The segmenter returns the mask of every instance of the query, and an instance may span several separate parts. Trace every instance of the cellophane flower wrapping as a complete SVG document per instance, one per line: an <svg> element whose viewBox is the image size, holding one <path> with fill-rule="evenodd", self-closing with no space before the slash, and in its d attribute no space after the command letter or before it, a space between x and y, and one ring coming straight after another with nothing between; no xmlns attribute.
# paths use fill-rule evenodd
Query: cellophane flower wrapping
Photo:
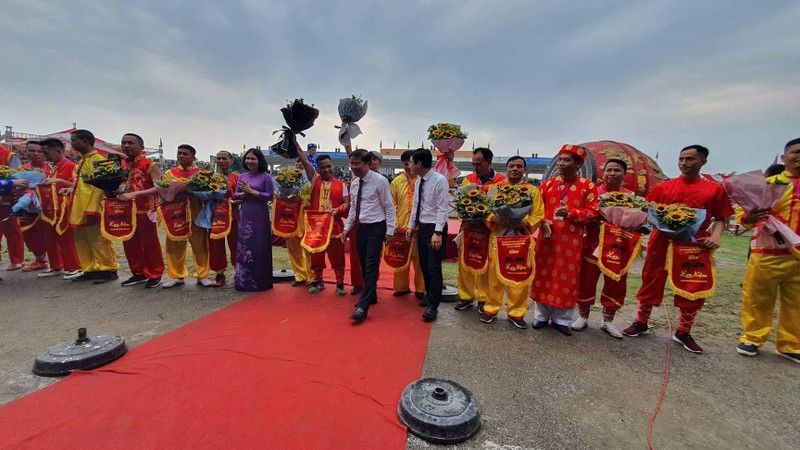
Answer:
<svg viewBox="0 0 800 450"><path fill-rule="evenodd" d="M695 235L699 230L705 220L707 213L705 209L688 208L684 205L678 204L665 205L652 203L648 211L648 218L652 225L660 232L670 235L676 240L683 241L696 242ZM672 214L677 214L674 216L669 216Z"/></svg>
<svg viewBox="0 0 800 450"><path fill-rule="evenodd" d="M783 184L773 184L767 183L761 171L757 170L729 177L723 180L723 185L730 199L741 207L744 211L748 213L754 210L767 208L774 209L789 187ZM773 235L779 243L786 243L793 247L800 246L800 237L773 211L763 224L763 231L768 234Z"/></svg>
<svg viewBox="0 0 800 450"><path fill-rule="evenodd" d="M312 105L308 105L304 103L304 99L300 98L288 103L281 111L286 124L281 130L276 130L273 134L281 132L281 140L270 146L270 150L282 157L294 159L298 156L296 145L295 134L299 134L305 137L304 131L312 127L319 114L319 110Z"/></svg>
<svg viewBox="0 0 800 450"><path fill-rule="evenodd" d="M275 192L276 197L284 199L291 199L299 195L301 189L309 183L307 178L302 170L296 168L292 168L277 173L273 177Z"/></svg>
<svg viewBox="0 0 800 450"><path fill-rule="evenodd" d="M362 99L361 96L353 95L352 97L340 99L338 109L339 115L343 125L336 127L339 128L338 138L340 143L345 146L350 146L352 139L356 137L362 133L360 127L355 123L363 118L367 111L368 107L368 102Z"/></svg>
<svg viewBox="0 0 800 450"><path fill-rule="evenodd" d="M174 201L180 193L186 192L189 185L189 180L176 179L166 180L161 179L156 182L155 186L161 203L168 203Z"/></svg>
<svg viewBox="0 0 800 450"><path fill-rule="evenodd" d="M613 192L607 192L599 196L598 201L600 214L606 221L612 225L628 229L637 229L646 223L649 215L646 211L649 206L645 199L632 193L617 191Z"/></svg>
<svg viewBox="0 0 800 450"><path fill-rule="evenodd" d="M10 175L11 180L27 180L29 184L23 195L16 201L10 210L14 214L20 214L24 213L31 214L38 214L41 210L41 204L35 189L39 184L43 182L46 177L45 172L38 170L21 170Z"/></svg>
<svg viewBox="0 0 800 450"><path fill-rule="evenodd" d="M530 212L533 206L533 198L530 187L526 185L520 186L504 185L491 189L488 193L489 202L492 208L492 212L504 222L515 225L522 225L525 219ZM499 233L500 236L520 234L520 230L513 228L506 228Z"/></svg>
<svg viewBox="0 0 800 450"><path fill-rule="evenodd" d="M195 219L194 224L199 227L211 230L214 210L218 201L226 201L227 188L223 188L219 190L198 190L190 184L188 190L191 194L203 202L203 206L200 212Z"/></svg>

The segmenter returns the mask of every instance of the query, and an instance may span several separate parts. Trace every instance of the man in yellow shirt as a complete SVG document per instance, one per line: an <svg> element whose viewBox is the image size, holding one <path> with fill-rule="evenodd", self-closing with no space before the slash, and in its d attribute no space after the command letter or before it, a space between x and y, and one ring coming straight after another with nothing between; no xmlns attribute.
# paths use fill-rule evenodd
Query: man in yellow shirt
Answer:
<svg viewBox="0 0 800 450"><path fill-rule="evenodd" d="M102 190L85 183L82 178L82 174L92 170L97 162L106 159L94 149L95 137L89 130L75 130L71 136L71 144L73 149L80 153L81 158L75 169L74 183L72 188L65 188L62 192L71 196L70 225L74 230L75 247L82 267L83 275L73 278L74 282L93 281L96 285L118 279L117 271L119 267L113 246L110 241L104 238L101 233L99 221L104 195Z"/></svg>
<svg viewBox="0 0 800 450"><path fill-rule="evenodd" d="M401 160L404 172L393 179L390 185L391 196L396 208L396 233L404 235L409 223L414 195L414 189L416 177L411 174L411 156L414 151L408 150L401 155ZM415 295L422 302L425 297L425 286L419 260L417 246L411 245L411 257L414 268L414 277ZM404 269L394 272L393 284L394 296L398 297L410 294L410 264Z"/></svg>
<svg viewBox="0 0 800 450"><path fill-rule="evenodd" d="M533 203L530 211L521 223L507 223L500 217L493 213L487 217L486 223L491 232L490 246L496 246L496 238L503 230L515 229L518 234L534 234L544 216L544 205L539 189L525 180L526 162L524 158L519 156L511 156L506 163L507 178L498 185L526 186L530 191ZM492 323L502 307L505 289L507 292L507 312L509 322L519 329L527 329L527 324L524 319L528 306L530 283L522 286L503 286L497 275L497 262L490 256L488 274L488 294L483 313L479 316L482 323ZM490 255L494 253L490 251Z"/></svg>
<svg viewBox="0 0 800 450"><path fill-rule="evenodd" d="M778 355L796 363L800 363L800 257L796 256L800 248L792 248L785 236L779 239L763 230L764 221L771 214L776 214L784 220L795 234L800 234L800 138L788 142L785 147L783 158L786 170L782 173L768 178L766 183L787 185L787 190L774 209L758 209L745 214L740 208L737 212L737 221L747 228L758 227L751 241L751 255L749 259L742 291L741 321L743 332L736 351L745 356L755 356L771 334L776 300L780 295L777 333L775 344Z"/></svg>

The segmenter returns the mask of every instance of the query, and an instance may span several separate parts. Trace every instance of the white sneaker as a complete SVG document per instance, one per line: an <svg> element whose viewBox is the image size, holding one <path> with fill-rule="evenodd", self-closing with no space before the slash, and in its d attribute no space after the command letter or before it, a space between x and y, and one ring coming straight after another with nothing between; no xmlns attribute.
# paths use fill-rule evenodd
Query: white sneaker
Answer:
<svg viewBox="0 0 800 450"><path fill-rule="evenodd" d="M612 322L603 322L600 329L604 331L612 337L618 339L623 339L623 335Z"/></svg>
<svg viewBox="0 0 800 450"><path fill-rule="evenodd" d="M79 269L73 271L65 272L63 276L62 275L62 279L66 280L70 280L74 278L76 278L82 275L83 275L83 271Z"/></svg>
<svg viewBox="0 0 800 450"><path fill-rule="evenodd" d="M204 287L210 287L214 285L214 282L207 278L200 278L202 279L198 279L197 283Z"/></svg>
<svg viewBox="0 0 800 450"><path fill-rule="evenodd" d="M162 284L162 289L168 289L173 288L177 286L183 285L185 284L183 279L174 279Z"/></svg>
<svg viewBox="0 0 800 450"><path fill-rule="evenodd" d="M37 274L37 277L47 277L60 276L64 275L64 271L61 269L55 269L49 268Z"/></svg>
<svg viewBox="0 0 800 450"><path fill-rule="evenodd" d="M571 325L572 330L581 331L587 328L588 326L588 319L587 319L583 317L579 316Z"/></svg>

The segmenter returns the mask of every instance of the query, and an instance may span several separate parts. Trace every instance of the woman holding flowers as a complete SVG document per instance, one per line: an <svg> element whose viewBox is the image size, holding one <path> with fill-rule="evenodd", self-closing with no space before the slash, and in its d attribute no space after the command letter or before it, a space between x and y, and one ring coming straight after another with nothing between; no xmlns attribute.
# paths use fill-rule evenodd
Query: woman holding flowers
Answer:
<svg viewBox="0 0 800 450"><path fill-rule="evenodd" d="M237 243L235 275L235 290L251 292L267 290L273 288L272 271L272 237L268 201L273 200L273 179L267 171L266 159L260 149L252 148L245 153L243 161L246 171L240 175L234 198L241 201Z"/></svg>
<svg viewBox="0 0 800 450"><path fill-rule="evenodd" d="M705 146L693 145L680 150L678 165L682 176L656 185L647 197L647 201L665 205L681 203L690 208L697 208L706 210L705 218L694 237L702 246L709 250L717 249L728 218L733 214L729 198L722 186L701 177L700 170L706 164L709 151ZM649 332L648 323L653 307L662 303L667 275L666 265L668 248L672 237L655 229L649 239L642 275L642 285L637 294L638 306L637 319L622 332L625 336L635 337ZM697 314L704 304L705 298L690 300L679 295L674 295L674 305L680 309L680 324L672 339L683 345L686 350L695 353L702 353L703 349L695 342L690 333ZM715 220L711 233L707 231L712 218Z"/></svg>

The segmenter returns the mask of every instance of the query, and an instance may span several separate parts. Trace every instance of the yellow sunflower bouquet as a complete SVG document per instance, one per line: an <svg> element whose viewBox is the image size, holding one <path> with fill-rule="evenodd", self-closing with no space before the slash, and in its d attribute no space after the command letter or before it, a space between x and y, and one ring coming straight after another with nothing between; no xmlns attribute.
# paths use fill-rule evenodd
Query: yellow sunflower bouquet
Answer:
<svg viewBox="0 0 800 450"><path fill-rule="evenodd" d="M16 173L17 171L16 169L12 169L8 166L4 165L0 165L0 178L5 179L12 177L10 176Z"/></svg>
<svg viewBox="0 0 800 450"><path fill-rule="evenodd" d="M124 178L124 170L118 161L111 159L108 159L95 162L90 170L84 171L81 175L82 180L87 184L98 188L104 191L106 196L110 198L116 196L116 192Z"/></svg>
<svg viewBox="0 0 800 450"><path fill-rule="evenodd" d="M660 231L673 236L676 240L686 240L694 242L694 236L698 231L706 217L706 211L702 209L691 208L683 204L678 203L672 204L650 203L649 217L654 227Z"/></svg>
<svg viewBox="0 0 800 450"><path fill-rule="evenodd" d="M217 202L226 201L227 187L225 176L210 170L203 169L194 174L189 180L188 191L203 202L203 207L193 223L202 228L210 229L212 225L213 212Z"/></svg>
<svg viewBox="0 0 800 450"><path fill-rule="evenodd" d="M475 184L463 187L456 191L455 196L455 210L459 219L465 222L478 222L482 223L491 212L490 206L488 198Z"/></svg>
<svg viewBox="0 0 800 450"><path fill-rule="evenodd" d="M612 225L628 229L636 229L647 222L648 215L646 211L649 205L645 199L632 193L620 192L608 192L601 195L598 199L600 213L606 221Z"/></svg>
<svg viewBox="0 0 800 450"><path fill-rule="evenodd" d="M297 195L300 191L308 182L302 170L297 168L284 170L274 175L275 193L278 198L289 199Z"/></svg>
<svg viewBox="0 0 800 450"><path fill-rule="evenodd" d="M502 222L516 229L516 226L521 224L532 209L534 201L533 192L534 188L528 185L512 185L504 184L493 188L489 190L488 196L492 212L502 220ZM507 233L502 234L513 234L515 233L510 227Z"/></svg>

